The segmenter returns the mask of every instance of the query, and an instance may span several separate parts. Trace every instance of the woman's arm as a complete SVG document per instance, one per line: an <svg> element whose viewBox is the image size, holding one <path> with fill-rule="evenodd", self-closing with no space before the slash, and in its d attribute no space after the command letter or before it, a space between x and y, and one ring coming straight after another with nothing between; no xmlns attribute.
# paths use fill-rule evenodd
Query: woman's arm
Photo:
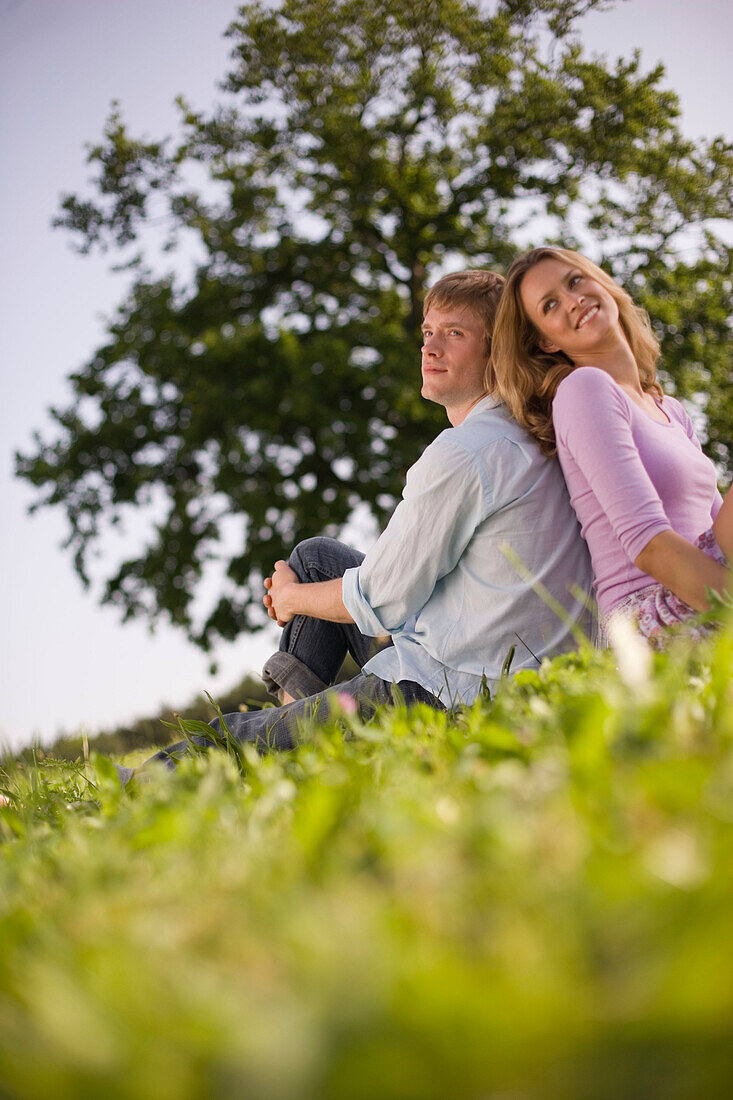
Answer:
<svg viewBox="0 0 733 1100"><path fill-rule="evenodd" d="M672 530L668 530L655 535L634 560L635 565L674 593L691 607L699 611L709 610L710 605L706 595L706 587L723 594L730 583L730 574L722 565Z"/></svg>
<svg viewBox="0 0 733 1100"><path fill-rule="evenodd" d="M730 580L726 569L693 544L672 530L658 493L645 467L632 431L628 404L611 378L598 368L580 368L563 381L553 404L553 413L561 462L565 470L564 454L570 456L609 522L625 553L638 569L669 589L696 610L705 610L710 606L704 593L707 587L723 592ZM565 472L570 486L573 474ZM733 506L731 510L731 524L733 528Z"/></svg>
<svg viewBox="0 0 733 1100"><path fill-rule="evenodd" d="M733 491L728 491L713 523L713 532L718 545L729 562L733 565Z"/></svg>

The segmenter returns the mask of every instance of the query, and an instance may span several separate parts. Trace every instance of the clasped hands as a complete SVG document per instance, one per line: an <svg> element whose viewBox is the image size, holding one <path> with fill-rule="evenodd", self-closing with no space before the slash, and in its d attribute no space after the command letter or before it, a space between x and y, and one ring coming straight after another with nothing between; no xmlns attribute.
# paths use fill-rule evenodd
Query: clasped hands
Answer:
<svg viewBox="0 0 733 1100"><path fill-rule="evenodd" d="M275 564L272 576L265 579L264 584L266 591L263 602L268 611L268 615L282 627L294 617L295 613L289 605L289 598L293 595L294 587L300 584L298 577L285 561L279 560Z"/></svg>

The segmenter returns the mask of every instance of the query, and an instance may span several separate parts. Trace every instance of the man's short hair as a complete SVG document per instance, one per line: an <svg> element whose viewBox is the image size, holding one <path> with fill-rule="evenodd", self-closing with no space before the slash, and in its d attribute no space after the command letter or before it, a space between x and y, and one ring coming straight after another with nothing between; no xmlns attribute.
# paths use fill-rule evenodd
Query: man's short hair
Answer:
<svg viewBox="0 0 733 1100"><path fill-rule="evenodd" d="M502 275L488 270L475 269L460 271L444 276L429 289L424 300L423 314L433 307L442 311L452 308L469 309L483 324L487 358L491 353L491 344L496 314L505 280Z"/></svg>

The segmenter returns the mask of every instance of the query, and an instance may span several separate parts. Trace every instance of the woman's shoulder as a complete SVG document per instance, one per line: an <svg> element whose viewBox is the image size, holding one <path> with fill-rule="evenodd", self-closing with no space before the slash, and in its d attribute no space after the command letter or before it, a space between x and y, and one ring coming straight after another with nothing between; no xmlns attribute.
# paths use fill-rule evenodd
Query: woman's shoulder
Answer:
<svg viewBox="0 0 733 1100"><path fill-rule="evenodd" d="M600 367L582 366L572 370L559 384L552 402L553 418L578 409L585 411L602 401L607 409L610 397L622 406L623 396L620 388L607 372Z"/></svg>
<svg viewBox="0 0 733 1100"><path fill-rule="evenodd" d="M661 404L664 411L682 425L689 434L692 429L692 422L686 410L679 400L667 394L664 394Z"/></svg>
<svg viewBox="0 0 733 1100"><path fill-rule="evenodd" d="M556 393L556 397L561 394L565 395L579 393L615 390L619 388L611 376L603 368L592 366L579 366L570 371L559 384Z"/></svg>

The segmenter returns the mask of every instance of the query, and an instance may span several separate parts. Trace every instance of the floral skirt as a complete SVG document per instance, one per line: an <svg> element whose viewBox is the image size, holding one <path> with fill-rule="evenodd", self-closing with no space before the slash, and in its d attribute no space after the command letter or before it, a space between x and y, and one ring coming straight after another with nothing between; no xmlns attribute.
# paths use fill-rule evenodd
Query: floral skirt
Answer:
<svg viewBox="0 0 733 1100"><path fill-rule="evenodd" d="M687 624L684 634L698 641L709 636L715 628L710 624L692 622L698 613L668 589L657 583L644 587L631 594L601 618L601 628L606 639L613 632L614 624L621 620L632 623L655 649L664 649L669 637L667 628ZM724 566L728 564L710 528L697 539L695 545Z"/></svg>

